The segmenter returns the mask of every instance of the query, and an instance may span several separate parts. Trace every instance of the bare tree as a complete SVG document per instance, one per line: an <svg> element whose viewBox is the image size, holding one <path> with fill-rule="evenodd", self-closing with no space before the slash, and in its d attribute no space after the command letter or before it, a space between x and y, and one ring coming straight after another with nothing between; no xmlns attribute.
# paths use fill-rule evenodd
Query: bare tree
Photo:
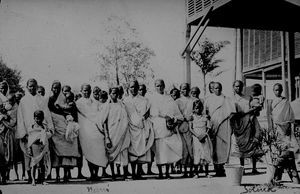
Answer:
<svg viewBox="0 0 300 194"><path fill-rule="evenodd" d="M112 17L107 21L115 23L107 28L107 32L112 37L111 42L107 43L102 52L98 54L98 62L100 66L100 72L98 76L98 80L104 80L110 85L114 84L127 86L130 80L134 80L134 79L145 82L150 78L154 79L154 73L151 66L150 61L151 57L155 56L154 51L148 47L142 42L136 38L138 34L135 29L131 27L129 23L120 19L121 18Z"/></svg>

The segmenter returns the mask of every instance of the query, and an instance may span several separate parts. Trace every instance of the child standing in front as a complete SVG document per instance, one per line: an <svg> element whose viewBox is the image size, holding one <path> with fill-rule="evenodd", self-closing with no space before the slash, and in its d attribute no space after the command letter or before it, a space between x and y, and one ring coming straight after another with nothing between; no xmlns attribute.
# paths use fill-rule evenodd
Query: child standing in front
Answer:
<svg viewBox="0 0 300 194"><path fill-rule="evenodd" d="M28 131L28 148L27 152L31 157L31 161L30 168L31 166L32 185L35 186L35 172L37 168L39 169L39 173L41 178L40 182L43 184L47 184L44 181L45 175L49 175L49 174L51 170L51 164L48 139L52 136L52 135L51 131L47 128L47 125L43 123L44 119L44 112L40 110L38 110L34 112L34 120L35 122Z"/></svg>
<svg viewBox="0 0 300 194"><path fill-rule="evenodd" d="M198 166L200 165L204 165L205 167L205 176L209 176L208 168L210 163L212 162L212 144L208 133L211 127L210 122L205 114L204 116L203 113L203 105L201 101L202 100L197 100L193 102L193 113L192 117L193 117L192 121L190 121L190 131L192 132L193 136L193 149L195 173L199 178Z"/></svg>

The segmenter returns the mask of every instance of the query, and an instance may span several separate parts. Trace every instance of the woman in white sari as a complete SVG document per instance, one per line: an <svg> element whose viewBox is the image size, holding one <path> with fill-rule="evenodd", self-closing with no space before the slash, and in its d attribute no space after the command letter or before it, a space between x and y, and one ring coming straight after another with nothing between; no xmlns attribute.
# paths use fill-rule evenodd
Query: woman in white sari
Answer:
<svg viewBox="0 0 300 194"><path fill-rule="evenodd" d="M215 82L213 86L214 86L214 93L210 97L206 99L205 106L206 110L208 110L208 115L211 117L212 129L211 137L213 145L213 158L215 166L216 174L215 176L225 176L224 164L229 161L229 157L231 145L231 140L232 130L230 121L232 117L232 113L236 112L234 104L231 99L227 97L222 94L222 86L220 82Z"/></svg>
<svg viewBox="0 0 300 194"><path fill-rule="evenodd" d="M297 170L295 163L295 158L294 153L300 148L296 141L292 141L294 135L291 127L295 120L294 113L291 106L289 101L285 97L281 96L283 89L281 84L278 83L273 86L273 91L275 95L275 98L267 103L268 111L272 114L269 114L272 126L268 128L275 131L274 132L276 135L276 142L280 148L284 148L279 156L277 160L276 169L274 175L274 180L280 180L282 176L283 170L286 169L290 177L293 182L299 184L300 182Z"/></svg>
<svg viewBox="0 0 300 194"><path fill-rule="evenodd" d="M118 172L122 165L124 173L123 176L126 179L128 175L128 150L130 143L130 138L128 124L128 117L126 109L124 104L121 100L117 100L120 95L119 91L120 91L118 87L113 87L109 89L109 93L111 98L111 100L103 106L98 122L98 125L102 127L106 130L106 138L108 138L111 143L111 146L106 146L106 150L112 173L113 180L114 178L115 180L114 164L116 164Z"/></svg>
<svg viewBox="0 0 300 194"><path fill-rule="evenodd" d="M171 97L164 94L165 85L163 80L156 80L155 83L156 94L150 97L150 101L151 105L150 112L151 119L153 123L155 142L155 157L159 172L159 179L163 179L162 167L165 165L166 167L166 178L170 178L169 172L170 164L179 161L182 157L182 141L178 132L177 127L178 123L183 122L183 117L175 101ZM167 127L167 120L173 122L173 127L169 130Z"/></svg>
<svg viewBox="0 0 300 194"><path fill-rule="evenodd" d="M51 113L52 118L54 126L54 133L51 139L52 139L51 152L52 150L52 167L56 168L56 180L58 183L60 178L59 173L60 167L64 168L64 177L63 179L66 183L70 177L71 179L70 169L77 166L77 159L80 155L78 149L78 143L76 138L72 141L68 141L65 137L66 130L67 128L67 124L64 112L60 107L64 102L64 97L61 93L61 83L58 81L54 81L52 85L51 90L53 94L49 97L48 106Z"/></svg>
<svg viewBox="0 0 300 194"><path fill-rule="evenodd" d="M150 106L147 100L139 95L138 94L139 85L137 81L131 81L129 87L130 95L124 99L124 103L126 106L126 108L129 118L130 146L129 149L129 159L131 163L132 171L132 175L133 179L142 179L141 175L142 173L142 163L151 163L151 148L153 144L154 140L154 134L153 130L152 123L149 118L149 110ZM136 170L137 165L137 172Z"/></svg>
<svg viewBox="0 0 300 194"><path fill-rule="evenodd" d="M92 92L90 84L83 84L81 87L82 98L76 101L76 104L79 112L78 117L78 122L80 126L79 134L79 138L83 156L85 157L88 162L90 173L91 176L87 180L98 180L98 171L99 167L106 167L108 163L108 159L106 155L104 140L104 136L103 132L99 130L97 123L99 116L98 104L91 97L91 92Z"/></svg>

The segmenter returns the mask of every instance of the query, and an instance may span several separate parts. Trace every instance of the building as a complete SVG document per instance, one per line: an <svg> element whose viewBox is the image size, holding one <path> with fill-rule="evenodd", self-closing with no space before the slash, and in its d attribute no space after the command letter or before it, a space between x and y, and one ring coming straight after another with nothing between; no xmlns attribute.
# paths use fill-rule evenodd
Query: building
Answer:
<svg viewBox="0 0 300 194"><path fill-rule="evenodd" d="M236 60L235 74L237 79L243 79L247 84L248 80L258 80L263 86L265 96L268 80L275 80L283 83L285 96L292 100L299 97L300 85L300 26L295 23L296 18L300 18L300 0L205 0L186 0L186 38L187 44L182 54L186 59L186 81L190 83L190 59L189 54L194 48L193 44L198 41L206 27L207 26L229 27L237 29ZM191 34L191 26L197 26L195 33Z"/></svg>

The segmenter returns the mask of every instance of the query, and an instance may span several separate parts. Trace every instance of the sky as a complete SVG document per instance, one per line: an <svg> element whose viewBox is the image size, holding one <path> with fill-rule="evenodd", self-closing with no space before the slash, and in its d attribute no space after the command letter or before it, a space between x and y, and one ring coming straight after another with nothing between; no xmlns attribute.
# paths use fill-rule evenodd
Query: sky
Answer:
<svg viewBox="0 0 300 194"><path fill-rule="evenodd" d="M185 45L185 6L183 0L57 0L2 0L0 6L0 55L7 65L22 70L23 84L30 78L36 78L39 84L44 86L48 92L53 80L59 80L64 84L68 84L77 89L83 83L90 83L92 78L97 75L99 68L97 60L97 54L101 53L108 39L105 30L109 16L116 16L129 22L131 26L135 27L140 40L155 52L155 57L152 58L151 63L157 78L164 78L168 84L178 84L184 82L184 60L180 54ZM230 44L217 55L225 61L221 65L227 71L215 79L224 83L232 82L232 72L234 64L235 29L208 28L204 34L202 40L206 37L214 41L229 40ZM196 66L192 64L192 85L202 86L202 80ZM231 93L231 84L223 86L225 95ZM101 83L91 83L93 84L101 85Z"/></svg>

